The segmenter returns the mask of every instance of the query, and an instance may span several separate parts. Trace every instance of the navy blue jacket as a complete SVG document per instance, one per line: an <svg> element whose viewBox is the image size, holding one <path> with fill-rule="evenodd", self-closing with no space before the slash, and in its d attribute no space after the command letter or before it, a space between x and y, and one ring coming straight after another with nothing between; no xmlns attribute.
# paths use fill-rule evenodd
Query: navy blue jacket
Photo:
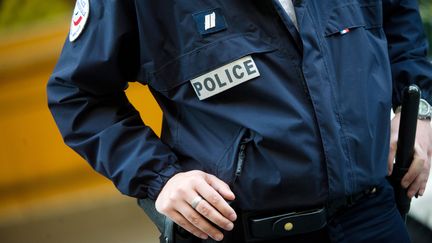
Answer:
<svg viewBox="0 0 432 243"><path fill-rule="evenodd" d="M321 205L330 200L352 194L378 182L386 177L391 107L400 105L401 90L408 84L415 83L421 87L423 97L432 103L432 68L426 57L427 47L416 0L295 0L299 31L295 28L290 19L276 2L256 0L176 1L90 0L90 16L83 32L75 42L67 41L47 87L49 106L66 143L81 155L99 172L112 180L121 192L134 197L155 199L167 180L177 172L197 169L213 174L231 185L242 209L266 209L312 207ZM203 100L199 99L190 80L249 55L256 64L260 76ZM161 139L143 123L138 113L126 98L124 91L129 81L137 81L148 86L164 113ZM201 26L206 13L216 13L217 21Z"/></svg>

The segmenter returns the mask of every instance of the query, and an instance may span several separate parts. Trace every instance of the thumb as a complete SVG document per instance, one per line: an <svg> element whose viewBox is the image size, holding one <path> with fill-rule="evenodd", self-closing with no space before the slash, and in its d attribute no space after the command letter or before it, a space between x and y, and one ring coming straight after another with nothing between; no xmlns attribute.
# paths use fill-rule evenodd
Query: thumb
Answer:
<svg viewBox="0 0 432 243"><path fill-rule="evenodd" d="M396 154L397 146L398 135L396 131L396 133L392 133L390 137L390 149L387 161L387 171L388 175L391 175L393 171L393 167Z"/></svg>
<svg viewBox="0 0 432 243"><path fill-rule="evenodd" d="M392 141L390 145L390 149L388 157L388 175L390 176L392 174L394 162L396 152L397 148L397 141Z"/></svg>

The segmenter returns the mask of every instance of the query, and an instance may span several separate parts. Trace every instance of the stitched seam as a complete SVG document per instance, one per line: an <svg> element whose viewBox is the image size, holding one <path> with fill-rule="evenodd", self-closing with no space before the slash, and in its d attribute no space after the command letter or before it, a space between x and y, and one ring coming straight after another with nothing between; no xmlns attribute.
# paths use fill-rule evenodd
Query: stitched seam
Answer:
<svg viewBox="0 0 432 243"><path fill-rule="evenodd" d="M354 185L356 180L355 176L353 172L353 167L348 147L346 133L344 127L345 125L343 120L340 114L339 108L339 104L336 102L334 102L334 109L333 110L336 116L340 126L340 128L342 132L343 144L343 148L344 152L347 157L350 169L351 170L347 173L352 176L353 180L347 180L351 187L351 190L354 190ZM333 100L334 101L336 101L334 86L330 81L331 77L328 66L327 62L323 54L323 64L325 68L327 74L325 79L326 79L331 89L331 93ZM323 40L324 41L321 36L317 34L318 40L318 44L320 47L321 52L325 52L328 50L323 48L324 46ZM311 15L309 8L307 12ZM313 22L317 22L312 18L311 18Z"/></svg>

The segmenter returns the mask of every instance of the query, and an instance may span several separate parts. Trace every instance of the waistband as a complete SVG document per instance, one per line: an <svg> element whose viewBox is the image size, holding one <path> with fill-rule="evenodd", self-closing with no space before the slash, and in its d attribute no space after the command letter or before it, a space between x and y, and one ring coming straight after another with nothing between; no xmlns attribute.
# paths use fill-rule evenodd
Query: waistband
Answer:
<svg viewBox="0 0 432 243"><path fill-rule="evenodd" d="M352 195L334 200L320 207L299 211L278 211L261 213L263 212L239 212L246 242L256 242L303 234L319 231L326 227L327 223L333 219L338 214L373 195L380 191L381 186L371 186L364 190Z"/></svg>
<svg viewBox="0 0 432 243"><path fill-rule="evenodd" d="M319 207L300 211L282 210L261 212L257 211L244 211L238 210L235 206L235 202L230 203L237 213L238 217L233 232L223 232L226 237L238 238L238 234L243 235L244 242L263 242L280 238L315 232L324 229L328 223L337 215L347 209L376 194L384 187L381 185L378 186L372 186L355 194L331 201L326 204ZM181 236L183 242L196 242L197 238L175 225L173 228L172 221L157 212L154 207L154 202L149 199L140 199L139 204L158 227L165 239L161 242L171 242L176 236ZM167 223L171 226L167 228Z"/></svg>

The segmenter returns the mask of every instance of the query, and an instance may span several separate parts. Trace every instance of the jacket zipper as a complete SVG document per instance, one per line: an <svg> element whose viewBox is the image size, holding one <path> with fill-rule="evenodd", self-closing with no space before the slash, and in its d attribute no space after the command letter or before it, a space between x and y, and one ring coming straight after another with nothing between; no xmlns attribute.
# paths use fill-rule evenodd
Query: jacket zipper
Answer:
<svg viewBox="0 0 432 243"><path fill-rule="evenodd" d="M245 162L246 152L245 153L246 146L245 139L243 139L240 146L237 160L237 164L235 174L236 179L240 176L243 168L244 160Z"/></svg>
<svg viewBox="0 0 432 243"><path fill-rule="evenodd" d="M248 130L245 134L245 135L241 140L238 152L237 154L234 178L234 182L236 182L239 177L241 176L244 166L244 164L246 160L246 149L249 142L252 141L253 137L253 134L249 131Z"/></svg>

